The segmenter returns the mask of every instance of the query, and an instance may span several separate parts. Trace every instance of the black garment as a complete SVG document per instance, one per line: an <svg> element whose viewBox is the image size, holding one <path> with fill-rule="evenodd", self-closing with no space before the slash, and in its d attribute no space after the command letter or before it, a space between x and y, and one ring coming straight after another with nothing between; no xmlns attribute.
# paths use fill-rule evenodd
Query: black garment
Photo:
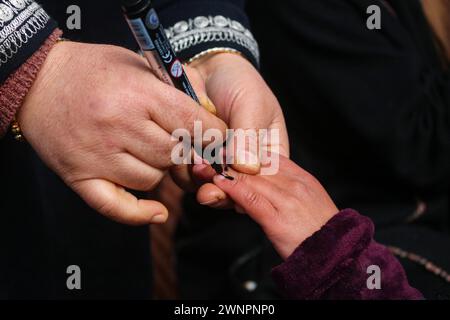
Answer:
<svg viewBox="0 0 450 320"><path fill-rule="evenodd" d="M0 214L2 218L0 234L0 299L151 299L152 279L148 227L133 228L115 223L103 217L89 207L51 171L41 161L29 145L17 142L9 135L0 140ZM85 1L80 4L82 11L82 29L75 32L66 32L66 36L79 41L108 43L135 48L135 43L130 35L121 13L119 3L108 6L105 12L98 2L98 7L91 1ZM60 23L61 28L65 29L66 9L69 5L76 4L76 1L41 1L46 10ZM78 265L81 269L81 290L67 290L66 281L69 276L66 272L69 265ZM33 52L34 47L30 46L25 48L29 54Z"/></svg>
<svg viewBox="0 0 450 320"><path fill-rule="evenodd" d="M382 30L374 31L366 29L366 9L374 1L362 0L337 0L301 1L295 0L276 6L270 6L268 1L253 1L250 12L256 36L260 43L263 74L279 98L287 119L292 146L292 157L321 180L340 208L351 207L374 219L378 226L404 222L414 211L420 199L428 205L426 215L440 227L449 214L448 193L450 178L450 75L442 69L433 42L430 30L417 0L407 1L397 0L389 1L397 12L398 17L394 16L379 2L382 12Z"/></svg>
<svg viewBox="0 0 450 320"><path fill-rule="evenodd" d="M13 2L1 2L0 12L0 84L6 80L8 76L16 70L20 66L37 50L56 27L55 21L49 18L45 11L35 3L20 1ZM11 28L12 23L16 28Z"/></svg>
<svg viewBox="0 0 450 320"><path fill-rule="evenodd" d="M286 115L294 160L320 179L340 208L351 207L372 218L377 224L377 239L386 245L395 245L419 254L450 271L449 240L448 234L437 233L433 229L445 229L449 214L448 197L450 162L450 89L449 74L442 70L428 27L418 1L389 1L397 12L398 18L391 15L381 1L376 3L382 8L382 31L369 31L366 27L366 8L375 1L355 0L286 0L279 4L264 0L250 1L247 10L261 53L261 71L279 99ZM201 298L236 295L240 297L277 297L264 269L276 265L277 259L267 260L272 251L267 247L251 259L245 260L264 245L263 239L256 240L257 228L249 222L246 232L256 238L252 241L238 245L234 232L245 218L226 216L233 213L219 213L213 218L190 199L189 210L179 229L179 266L184 293L188 297ZM411 283L429 298L449 298L450 286L420 266L401 259ZM412 225L406 225L406 219L412 215L420 199L426 203L427 209L424 216ZM216 264L207 266L193 262L192 257L197 251L207 255ZM244 293L238 290L248 280L256 281L259 285L256 292ZM203 244L212 242L227 243L217 251ZM244 261L239 268L234 267Z"/></svg>
<svg viewBox="0 0 450 320"><path fill-rule="evenodd" d="M151 297L151 270L148 231L147 227L133 228L115 223L101 216L91 209L52 172L46 167L27 144L19 144L9 135L0 141L0 193L2 197L0 203L0 211L2 218L0 252L0 298L17 299L119 299L147 299ZM66 271L70 265L78 265L81 269L81 290L67 290L66 281L69 276Z"/></svg>
<svg viewBox="0 0 450 320"><path fill-rule="evenodd" d="M195 25L195 18L203 17L212 18L219 16L225 17L241 24L243 29L228 26L222 28L224 33L212 35L211 29L218 29L209 24L208 27L196 28L189 29L194 38L204 38L209 41L199 41L194 45L188 45L177 52L179 57L186 60L194 56L198 53L211 48L222 47L233 48L243 53L256 67L260 61L255 52L256 48L252 51L248 46L239 41L234 41L230 39L244 39L249 40L243 30L250 28L249 20L243 9L245 5L245 0L154 0L153 2L156 6L166 29L182 21L187 22L192 19L191 23ZM238 37L229 37L232 33L234 36L238 29ZM194 31L205 31L201 36L196 32L191 32ZM204 30L209 29L209 32Z"/></svg>
<svg viewBox="0 0 450 320"><path fill-rule="evenodd" d="M51 15L57 17L61 27L63 27L67 38L87 42L97 42L114 44L136 49L137 47L131 34L122 16L120 8L121 0L101 1L76 0L71 3L79 6L82 13L82 28L81 32L77 30L67 30L64 28L65 20L68 16L64 14L69 2L65 1L47 0L43 0L44 7ZM207 16L212 13L215 16L220 15L239 22L244 28L249 29L250 25L248 18L243 10L245 0L239 0L155 0L151 2L157 9L163 25L166 29L181 21L186 21L201 16ZM186 60L207 49L215 47L229 47L234 48L244 53L253 64L257 65L256 57L244 46L238 44L240 43L223 41L219 39L215 39L214 41L202 42L197 43L182 50L176 53L181 59Z"/></svg>

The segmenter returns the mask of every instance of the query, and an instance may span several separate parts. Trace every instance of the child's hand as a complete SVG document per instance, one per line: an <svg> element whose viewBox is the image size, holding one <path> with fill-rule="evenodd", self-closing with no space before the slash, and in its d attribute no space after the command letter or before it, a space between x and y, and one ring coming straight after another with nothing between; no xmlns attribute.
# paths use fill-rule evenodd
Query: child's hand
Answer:
<svg viewBox="0 0 450 320"><path fill-rule="evenodd" d="M255 220L263 229L267 236L283 259L291 255L300 244L323 226L339 211L327 193L321 185L314 177L286 158L280 156L280 170L278 174L273 176L252 176L233 172L234 181L230 181L221 176L214 176L214 183L229 196L232 200Z"/></svg>

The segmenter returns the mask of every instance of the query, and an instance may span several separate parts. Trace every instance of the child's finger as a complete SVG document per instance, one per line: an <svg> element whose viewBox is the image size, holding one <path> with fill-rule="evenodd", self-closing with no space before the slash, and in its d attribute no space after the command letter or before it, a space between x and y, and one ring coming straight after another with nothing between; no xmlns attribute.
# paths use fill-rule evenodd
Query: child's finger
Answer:
<svg viewBox="0 0 450 320"><path fill-rule="evenodd" d="M277 211L269 199L277 196L278 187L272 185L261 177L235 173L237 174L233 174L234 180L229 180L222 176L218 175L214 177L214 183L222 190L228 194L230 198L259 224L264 228L271 221L273 221L273 216L277 214Z"/></svg>

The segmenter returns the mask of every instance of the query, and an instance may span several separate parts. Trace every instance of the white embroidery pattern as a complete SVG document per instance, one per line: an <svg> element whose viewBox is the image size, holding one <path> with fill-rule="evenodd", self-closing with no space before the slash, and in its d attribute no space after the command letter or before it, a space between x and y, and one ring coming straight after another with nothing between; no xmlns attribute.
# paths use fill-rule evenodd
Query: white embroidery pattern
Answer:
<svg viewBox="0 0 450 320"><path fill-rule="evenodd" d="M12 58L24 44L28 43L30 39L42 29L45 27L50 18L41 6L32 0L0 0L0 67Z"/></svg>
<svg viewBox="0 0 450 320"><path fill-rule="evenodd" d="M199 16L193 19L186 21L180 21L171 27L166 29L166 33L174 49L178 53L197 45L215 41L232 42L248 49L259 63L260 54L258 44L250 31L237 21L219 15L217 16Z"/></svg>

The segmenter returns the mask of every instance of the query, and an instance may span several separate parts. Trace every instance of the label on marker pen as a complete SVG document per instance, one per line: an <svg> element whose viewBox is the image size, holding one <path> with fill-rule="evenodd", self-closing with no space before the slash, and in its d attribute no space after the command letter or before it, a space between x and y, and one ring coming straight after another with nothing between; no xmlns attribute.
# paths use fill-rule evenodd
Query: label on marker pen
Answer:
<svg viewBox="0 0 450 320"><path fill-rule="evenodd" d="M153 9L151 9L147 15L146 19L146 23L147 27L151 29L151 30L155 30L159 28L160 24L159 18L155 10Z"/></svg>
<svg viewBox="0 0 450 320"><path fill-rule="evenodd" d="M181 61L177 58L158 16L154 8L150 7L146 10L142 11L127 19L129 25L140 47L150 64L152 69L161 80L171 85L184 92L194 100L199 103L198 98L185 72Z"/></svg>
<svg viewBox="0 0 450 320"><path fill-rule="evenodd" d="M171 73L173 77L178 78L180 78L183 74L183 67L181 62L177 59L176 59L172 65L171 69Z"/></svg>
<svg viewBox="0 0 450 320"><path fill-rule="evenodd" d="M135 37L142 50L152 50L156 49L146 29L144 24L141 19L131 19L133 20L128 20L130 28L132 28Z"/></svg>

